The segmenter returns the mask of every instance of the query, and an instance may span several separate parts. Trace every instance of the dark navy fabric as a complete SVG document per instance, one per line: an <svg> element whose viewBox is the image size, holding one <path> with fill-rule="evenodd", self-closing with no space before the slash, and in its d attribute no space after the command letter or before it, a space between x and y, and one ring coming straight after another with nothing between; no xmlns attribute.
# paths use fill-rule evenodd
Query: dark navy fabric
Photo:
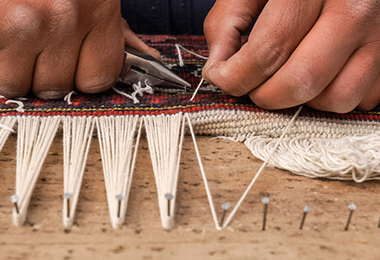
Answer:
<svg viewBox="0 0 380 260"><path fill-rule="evenodd" d="M122 15L127 21L132 30L136 33L145 34L182 34L199 35L203 34L203 23L204 19L216 0L121 0L122 8Z"/></svg>

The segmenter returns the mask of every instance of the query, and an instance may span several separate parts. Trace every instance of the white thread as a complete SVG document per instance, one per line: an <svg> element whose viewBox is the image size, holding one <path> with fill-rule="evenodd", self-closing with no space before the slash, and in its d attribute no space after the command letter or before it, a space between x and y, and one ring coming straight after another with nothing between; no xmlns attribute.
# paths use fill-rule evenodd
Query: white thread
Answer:
<svg viewBox="0 0 380 260"><path fill-rule="evenodd" d="M98 131L98 137L102 159L103 170L104 174L109 210L112 226L119 229L124 223L128 200L133 174L142 127L142 120L140 121L138 116L130 116L112 116L108 117L104 116L96 118L96 123ZM137 127L139 120L140 122L138 129ZM135 137L137 129L137 136Z"/></svg>
<svg viewBox="0 0 380 260"><path fill-rule="evenodd" d="M140 103L136 96L138 95L141 97L142 97L144 93L152 94L154 93L153 88L149 85L148 80L145 80L144 85L145 83L145 87L143 87L141 82L134 83L132 86L134 90L135 91L131 94L128 94L121 91L112 86L112 88L115 92L128 98L133 100L134 103Z"/></svg>
<svg viewBox="0 0 380 260"><path fill-rule="evenodd" d="M185 129L185 119L182 113L172 115L144 116L144 119L146 134L149 146L149 150L156 182L158 199L162 225L165 229L169 230L173 228L174 224L175 201L176 201L177 188L180 160ZM170 193L171 199L167 199L165 195Z"/></svg>
<svg viewBox="0 0 380 260"><path fill-rule="evenodd" d="M267 164L270 159L277 150L277 148L281 141L284 137L288 130L295 120L304 106L300 106L297 111L289 122L287 126L282 133L278 141L274 146L270 153L263 163L251 182L243 194L226 220L223 224L223 226L220 226L217 217L210 189L209 188L207 178L204 170L202 161L196 141L194 132L192 127L190 118L188 114L186 114L187 119L197 157L205 187L212 214L216 229L219 230L226 228L234 216L247 195Z"/></svg>
<svg viewBox="0 0 380 260"><path fill-rule="evenodd" d="M133 97L133 96L123 92L117 89L113 86L112 89L117 93L126 97L130 99L132 99L135 104L140 102L139 101L136 97Z"/></svg>
<svg viewBox="0 0 380 260"><path fill-rule="evenodd" d="M7 98L5 96L1 95L0 94L0 99L2 99Z"/></svg>
<svg viewBox="0 0 380 260"><path fill-rule="evenodd" d="M267 157L269 152L277 141L279 144L278 152L272 156L270 162L279 168L287 170L296 174L314 178L325 178L341 180L353 180L359 183L369 180L380 180L380 132L372 134L349 136L337 139L308 138L304 135L292 138L288 137L281 141L263 136L251 137L245 143L255 157L262 159Z"/></svg>
<svg viewBox="0 0 380 260"><path fill-rule="evenodd" d="M20 97L15 99L18 99L16 100L22 101L26 101L29 99L25 97Z"/></svg>
<svg viewBox="0 0 380 260"><path fill-rule="evenodd" d="M65 101L69 104L67 105L71 105L72 103L72 99L71 101L72 95L76 94L74 95L78 94L74 91L70 91L66 96L65 94L64 101Z"/></svg>
<svg viewBox="0 0 380 260"><path fill-rule="evenodd" d="M9 125L1 124L0 122L0 128L10 132L13 133L17 132L13 129L14 128L7 126Z"/></svg>
<svg viewBox="0 0 380 260"><path fill-rule="evenodd" d="M15 132L13 129L14 126L17 120L17 118L15 117L10 117L6 116L8 117L0 117L0 151L1 151L6 141L10 134Z"/></svg>
<svg viewBox="0 0 380 260"><path fill-rule="evenodd" d="M14 207L13 212L13 223L17 226L21 226L25 222L28 206L37 180L42 166L50 147L58 128L61 117L42 117L38 116L34 117L26 116L19 116L18 119L17 154L16 175L16 194L18 198L19 215Z"/></svg>
<svg viewBox="0 0 380 260"><path fill-rule="evenodd" d="M4 103L6 104L10 104L13 103L18 105L18 108L17 106L16 111L20 112L22 113L26 111L22 108L24 108L24 105L22 101L14 100L8 100Z"/></svg>
<svg viewBox="0 0 380 260"><path fill-rule="evenodd" d="M203 56L192 51L186 48L181 45L177 44L175 44L175 46L177 50L179 62L179 66L182 67L184 66L183 57L182 59L181 49L193 55L202 59L208 60L207 59L209 58L204 56Z"/></svg>
<svg viewBox="0 0 380 260"><path fill-rule="evenodd" d="M204 82L204 78L202 78L193 94L190 100L191 101L194 99L200 88Z"/></svg>
<svg viewBox="0 0 380 260"><path fill-rule="evenodd" d="M95 120L91 117L66 116L62 118L63 124L63 137L64 159L63 165L64 171L64 194L70 194L70 199L68 200L64 196L63 207L63 224L66 228L72 226L76 210L80 190L83 178L84 171L91 142L94 125Z"/></svg>

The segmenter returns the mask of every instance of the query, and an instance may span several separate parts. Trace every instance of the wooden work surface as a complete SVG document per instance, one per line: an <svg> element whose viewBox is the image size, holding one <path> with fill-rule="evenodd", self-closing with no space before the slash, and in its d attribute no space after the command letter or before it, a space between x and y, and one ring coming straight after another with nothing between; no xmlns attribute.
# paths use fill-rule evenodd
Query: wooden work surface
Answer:
<svg viewBox="0 0 380 260"><path fill-rule="evenodd" d="M176 206L176 227L169 232L162 229L159 216L155 183L145 137L141 140L125 224L121 230L112 229L109 219L103 175L97 139L93 139L77 210L76 222L72 229L65 229L62 225L62 195L63 191L62 146L62 136L57 135L44 165L30 204L27 220L24 227L13 227L11 219L12 205L8 198L14 193L16 136L11 136L1 152L0 163L0 259L24 260L33 259L166 259L356 259L380 259L380 228L377 227L380 215L380 185L375 181L360 184L345 182L308 179L275 169L269 169L262 174L229 227L222 231L216 231L190 137L185 138L181 164ZM217 140L210 141L208 137L198 137L198 142L218 213L222 214L221 204L228 201L235 204L259 167L262 163L254 158L243 144ZM271 201L269 205L267 231L261 231L263 207L260 201L264 193L269 193ZM344 231L349 212L347 205L352 202L358 204L358 210L354 213L349 231ZM311 205L311 211L307 217L303 231L299 230L303 206Z"/></svg>

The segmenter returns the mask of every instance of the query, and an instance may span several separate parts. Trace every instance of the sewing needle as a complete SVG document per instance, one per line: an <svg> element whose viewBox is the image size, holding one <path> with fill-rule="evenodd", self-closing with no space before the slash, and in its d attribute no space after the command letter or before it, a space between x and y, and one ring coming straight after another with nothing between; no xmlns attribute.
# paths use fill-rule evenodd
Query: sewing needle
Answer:
<svg viewBox="0 0 380 260"><path fill-rule="evenodd" d="M121 194L117 194L119 195L116 195L116 199L118 200L118 206L117 217L120 218L121 208L121 201L123 200L123 196Z"/></svg>
<svg viewBox="0 0 380 260"><path fill-rule="evenodd" d="M13 203L17 214L19 214L19 210L17 202L18 202L18 196L15 194L10 197L10 201Z"/></svg>
<svg viewBox="0 0 380 260"><path fill-rule="evenodd" d="M227 211L230 209L231 205L229 202L225 202L227 203L223 203L221 207L222 207L223 211L223 214L220 222L220 226L223 226L224 221Z"/></svg>
<svg viewBox="0 0 380 260"><path fill-rule="evenodd" d="M174 196L170 193L166 193L165 196L165 197L167 200L167 214L169 218L171 214L171 209L170 207L171 203L170 203Z"/></svg>
<svg viewBox="0 0 380 260"><path fill-rule="evenodd" d="M72 194L70 193L65 193L64 195L64 199L66 199L67 211L67 218L71 217L70 216L70 199L72 198Z"/></svg>

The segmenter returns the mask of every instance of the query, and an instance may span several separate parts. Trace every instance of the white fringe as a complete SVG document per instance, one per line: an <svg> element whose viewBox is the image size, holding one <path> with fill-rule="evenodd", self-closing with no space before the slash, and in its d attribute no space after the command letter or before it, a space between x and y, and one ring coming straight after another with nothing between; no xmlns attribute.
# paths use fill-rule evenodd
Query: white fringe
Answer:
<svg viewBox="0 0 380 260"><path fill-rule="evenodd" d="M182 113L172 115L144 116L145 127L153 169L157 187L157 192L162 225L165 229L169 230L174 227L174 216L178 177L181 153L185 127L185 119ZM169 195L170 199L166 199L166 195Z"/></svg>
<svg viewBox="0 0 380 260"><path fill-rule="evenodd" d="M13 129L14 126L17 120L17 118L15 117L0 117L0 151L1 151L6 141L10 134L11 133L15 133L15 131Z"/></svg>
<svg viewBox="0 0 380 260"><path fill-rule="evenodd" d="M19 210L19 214L17 214L16 209L13 210L13 224L20 227L25 222L28 206L37 180L42 166L60 123L60 117L38 117L22 116L18 118L17 154L16 175L16 195L18 199L17 203Z"/></svg>
<svg viewBox="0 0 380 260"><path fill-rule="evenodd" d="M325 178L341 180L353 180L359 183L369 180L380 180L380 133L374 134L349 136L338 139L308 138L304 136L300 136L292 138L286 138L280 141L279 147L277 151L271 158L270 163L279 168L284 169L296 174L314 178ZM269 153L278 141L278 139L269 138L264 136L250 137L245 143L254 156L262 160L267 157Z"/></svg>
<svg viewBox="0 0 380 260"><path fill-rule="evenodd" d="M64 171L64 189L63 214L63 224L66 228L72 226L76 210L78 199L83 178L84 171L91 142L94 125L94 118L90 117L66 116L62 118L63 126Z"/></svg>
<svg viewBox="0 0 380 260"><path fill-rule="evenodd" d="M113 228L120 228L124 223L130 189L132 181L133 173L142 127L142 123L139 119L139 116L103 116L95 119L98 131L98 137L102 159L103 168L110 216ZM141 124L138 126L139 120ZM137 138L135 136L137 130Z"/></svg>

